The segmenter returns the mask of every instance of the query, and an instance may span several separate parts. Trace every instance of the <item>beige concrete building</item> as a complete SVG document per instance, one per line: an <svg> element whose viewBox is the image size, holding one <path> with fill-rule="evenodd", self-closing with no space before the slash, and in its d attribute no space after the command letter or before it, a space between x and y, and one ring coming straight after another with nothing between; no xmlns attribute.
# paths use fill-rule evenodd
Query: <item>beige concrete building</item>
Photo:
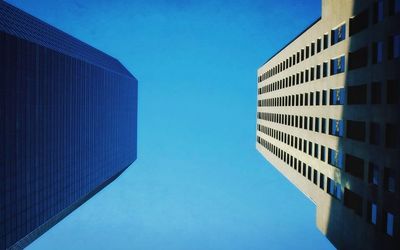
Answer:
<svg viewBox="0 0 400 250"><path fill-rule="evenodd" d="M256 146L258 151L278 170L316 204L316 225L338 249L400 249L400 80L400 0L322 0L322 16L290 42L258 69L258 88Z"/></svg>

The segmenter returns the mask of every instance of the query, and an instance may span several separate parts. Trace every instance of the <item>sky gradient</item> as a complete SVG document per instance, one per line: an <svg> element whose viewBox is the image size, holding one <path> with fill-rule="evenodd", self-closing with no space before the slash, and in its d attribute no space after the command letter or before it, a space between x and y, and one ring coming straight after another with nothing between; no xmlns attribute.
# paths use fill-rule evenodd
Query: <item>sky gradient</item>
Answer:
<svg viewBox="0 0 400 250"><path fill-rule="evenodd" d="M256 70L271 56L319 16L321 7L320 0L241 1L144 1L101 0L95 1L39 0L35 1L11 0L8 2L120 60L139 80L138 159L124 174L29 246L28 249L258 249L333 249L332 245L315 227L315 205L272 167L255 149L256 113Z"/></svg>

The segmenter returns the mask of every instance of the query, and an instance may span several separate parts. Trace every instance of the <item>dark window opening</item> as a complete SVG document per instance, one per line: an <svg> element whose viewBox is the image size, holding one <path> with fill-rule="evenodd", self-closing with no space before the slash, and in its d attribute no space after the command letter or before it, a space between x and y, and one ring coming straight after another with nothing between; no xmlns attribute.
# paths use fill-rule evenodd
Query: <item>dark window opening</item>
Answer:
<svg viewBox="0 0 400 250"><path fill-rule="evenodd" d="M368 62L368 47L364 47L356 51L349 53L349 59L348 66L349 70L351 70L367 66Z"/></svg>
<svg viewBox="0 0 400 250"><path fill-rule="evenodd" d="M387 104L398 104L400 99L400 86L399 88L400 82L398 81L392 80L388 80L390 81L387 81Z"/></svg>
<svg viewBox="0 0 400 250"><path fill-rule="evenodd" d="M371 104L380 104L381 102L381 83L379 82L372 82L371 85Z"/></svg>
<svg viewBox="0 0 400 250"><path fill-rule="evenodd" d="M345 171L353 176L363 179L364 173L364 160L360 158L347 154L346 153L345 170Z"/></svg>
<svg viewBox="0 0 400 250"><path fill-rule="evenodd" d="M367 102L367 86L366 84L362 84L364 85L350 86L348 87L347 92L348 90L347 97L347 104L352 105L362 104L366 104Z"/></svg>
<svg viewBox="0 0 400 250"><path fill-rule="evenodd" d="M380 127L379 123L370 122L370 143L375 145L379 145L380 143L380 137L381 139L380 131Z"/></svg>
<svg viewBox="0 0 400 250"><path fill-rule="evenodd" d="M385 143L386 147L391 148L396 148L399 140L398 126L397 126L394 124L386 124L386 128L385 129L386 131L385 136L386 138Z"/></svg>
<svg viewBox="0 0 400 250"><path fill-rule="evenodd" d="M363 200L361 196L353 192L346 188L345 187L344 196L344 205L350 209L351 209L357 214L361 216L362 216L362 206Z"/></svg>
<svg viewBox="0 0 400 250"><path fill-rule="evenodd" d="M369 163L368 176L368 181L370 184L379 185L379 166L371 162Z"/></svg>
<svg viewBox="0 0 400 250"><path fill-rule="evenodd" d="M365 122L357 121L347 120L347 130L346 128L347 134L347 138L360 141L365 141Z"/></svg>
<svg viewBox="0 0 400 250"><path fill-rule="evenodd" d="M349 35L351 36L363 30L368 27L368 21L369 17L368 13L368 9L365 10L356 16L352 18L350 18L350 26Z"/></svg>

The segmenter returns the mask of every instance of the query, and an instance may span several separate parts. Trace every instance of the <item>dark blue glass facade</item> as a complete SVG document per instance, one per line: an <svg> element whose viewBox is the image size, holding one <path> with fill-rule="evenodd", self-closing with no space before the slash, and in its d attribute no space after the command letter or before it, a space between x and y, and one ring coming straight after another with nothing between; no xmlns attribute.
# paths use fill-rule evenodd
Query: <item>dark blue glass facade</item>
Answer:
<svg viewBox="0 0 400 250"><path fill-rule="evenodd" d="M15 8L0 0L0 249L26 245L114 179L136 159L137 147L137 80L115 59Z"/></svg>

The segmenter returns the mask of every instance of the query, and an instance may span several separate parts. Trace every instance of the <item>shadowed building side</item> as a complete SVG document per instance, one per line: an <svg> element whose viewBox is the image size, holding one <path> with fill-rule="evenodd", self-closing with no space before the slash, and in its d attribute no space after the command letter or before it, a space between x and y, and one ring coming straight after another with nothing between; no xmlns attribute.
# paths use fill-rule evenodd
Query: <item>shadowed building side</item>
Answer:
<svg viewBox="0 0 400 250"><path fill-rule="evenodd" d="M258 71L257 143L256 147L264 157L315 203L317 208L316 219L317 226L338 249L393 249L399 245L400 229L399 181L400 115L400 75L399 71L400 29L400 0L374 1L323 0L321 17L263 65Z"/></svg>
<svg viewBox="0 0 400 250"><path fill-rule="evenodd" d="M2 1L0 5L0 174L0 249L18 249L26 246L116 178L137 159L137 81L117 60Z"/></svg>

